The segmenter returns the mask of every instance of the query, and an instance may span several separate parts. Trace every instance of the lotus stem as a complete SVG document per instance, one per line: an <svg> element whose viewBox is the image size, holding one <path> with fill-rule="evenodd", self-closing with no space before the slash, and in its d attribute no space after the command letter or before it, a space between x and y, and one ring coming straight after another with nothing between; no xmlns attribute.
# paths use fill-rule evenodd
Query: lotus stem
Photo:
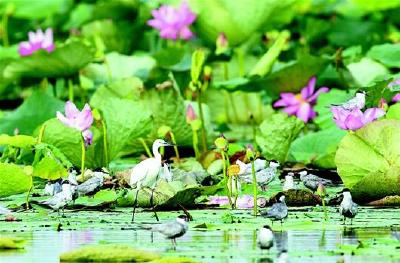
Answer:
<svg viewBox="0 0 400 263"><path fill-rule="evenodd" d="M200 158L200 154L198 146L198 135L196 130L192 129L193 137L193 148L195 152L195 156L197 160Z"/></svg>
<svg viewBox="0 0 400 263"><path fill-rule="evenodd" d="M175 137L172 131L168 132L170 133L171 140L174 145L173 147L175 152L176 157L178 162L180 162L180 157L179 153L178 148Z"/></svg>
<svg viewBox="0 0 400 263"><path fill-rule="evenodd" d="M227 171L227 160L225 154L226 153L222 150L221 149L221 154L223 162L223 175L225 179L228 183L226 184L226 188L228 196L228 200L231 208L233 207L232 204L232 199L231 201L232 195L230 189L228 186L231 185L231 177L228 178Z"/></svg>
<svg viewBox="0 0 400 263"><path fill-rule="evenodd" d="M324 220L327 221L328 219L327 209L326 208L325 201L324 197L321 197L323 207L324 213Z"/></svg>
<svg viewBox="0 0 400 263"><path fill-rule="evenodd" d="M204 115L202 105L202 93L200 89L199 90L197 98L197 101L199 109L199 113L201 122L201 128L202 146L202 151L203 153L207 151L207 137L206 133Z"/></svg>
<svg viewBox="0 0 400 263"><path fill-rule="evenodd" d="M69 79L68 82L68 95L69 101L74 102L74 88L73 83L71 79Z"/></svg>
<svg viewBox="0 0 400 263"><path fill-rule="evenodd" d="M103 139L104 155L105 161L108 167L109 161L108 150L107 133L106 125L103 119L101 119L101 123L103 131Z"/></svg>
<svg viewBox="0 0 400 263"><path fill-rule="evenodd" d="M83 137L82 135L81 142L81 148L82 152L81 161L81 169L82 181L85 181L85 163L86 149L85 142Z"/></svg>
<svg viewBox="0 0 400 263"><path fill-rule="evenodd" d="M29 204L30 194L33 188L33 183L32 181L32 185L29 190L26 197L26 209L29 210Z"/></svg>
<svg viewBox="0 0 400 263"><path fill-rule="evenodd" d="M152 157L152 154L147 144L143 138L139 138L139 140L144 148L146 153L149 157Z"/></svg>
<svg viewBox="0 0 400 263"><path fill-rule="evenodd" d="M239 195L238 180L238 178L239 180L238 175L236 175L235 186L236 191L235 195L234 204L235 209L237 206L237 200Z"/></svg>
<svg viewBox="0 0 400 263"><path fill-rule="evenodd" d="M46 126L47 125L43 124L40 129L38 138L37 142L38 144L42 142L44 134L44 133Z"/></svg>
<svg viewBox="0 0 400 263"><path fill-rule="evenodd" d="M253 211L255 218L257 215L257 185L255 169L254 160L251 160L252 169L253 187L253 203L254 201Z"/></svg>
<svg viewBox="0 0 400 263"><path fill-rule="evenodd" d="M5 11L2 18L2 33L3 45L4 47L8 47L9 46L8 29L8 20L9 16L8 12Z"/></svg>
<svg viewBox="0 0 400 263"><path fill-rule="evenodd" d="M234 102L233 97L231 92L227 91L228 95L228 98L233 110L234 118L233 120L236 122L238 122L238 112L236 108L236 106ZM223 62L224 76L224 80L228 80L229 78L229 69L228 64L227 62Z"/></svg>

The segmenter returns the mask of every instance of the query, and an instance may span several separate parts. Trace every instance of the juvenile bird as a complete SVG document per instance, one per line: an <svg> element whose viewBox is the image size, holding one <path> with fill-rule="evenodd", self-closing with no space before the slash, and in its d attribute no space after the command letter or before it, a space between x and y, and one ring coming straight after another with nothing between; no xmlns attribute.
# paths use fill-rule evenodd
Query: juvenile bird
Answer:
<svg viewBox="0 0 400 263"><path fill-rule="evenodd" d="M293 172L289 172L286 176L285 174L285 180L283 186L283 191L287 191L293 189L295 189L294 180L293 175L294 177L294 173Z"/></svg>
<svg viewBox="0 0 400 263"><path fill-rule="evenodd" d="M59 212L60 209L62 209L64 213L64 209L74 198L76 190L76 186L73 185L66 181L62 183L62 191L54 195L54 196L49 199L39 202L41 204L46 205L50 207L55 211Z"/></svg>
<svg viewBox="0 0 400 263"><path fill-rule="evenodd" d="M269 164L269 167L265 168L266 160L257 159L256 158L255 163L255 167L257 184L264 192L267 185L274 180L278 173L278 170L279 164L280 163L271 161ZM236 164L239 165L240 169L239 175L242 180L247 183L251 183L253 182L251 169L251 163L247 164L244 163L237 159ZM257 161L257 160L261 161L258 161L258 165L256 165ZM257 169L257 168L262 168L258 170Z"/></svg>
<svg viewBox="0 0 400 263"><path fill-rule="evenodd" d="M273 204L271 208L269 210L260 212L262 216L269 218L273 221L280 221L282 226L283 219L284 220L288 215L288 208L285 202L285 195L281 193L280 192L277 196L277 203Z"/></svg>
<svg viewBox="0 0 400 263"><path fill-rule="evenodd" d="M53 183L50 181L48 181L44 189L44 195L54 196L56 194L62 191L61 183L58 181L57 181Z"/></svg>
<svg viewBox="0 0 400 263"><path fill-rule="evenodd" d="M259 229L257 237L257 242L258 246L262 249L269 249L273 246L274 242L274 235L269 225L264 225L263 227Z"/></svg>
<svg viewBox="0 0 400 263"><path fill-rule="evenodd" d="M314 192L317 190L319 183L320 183L325 186L333 184L332 183L332 181L327 179L322 178L312 174L308 174L308 172L304 170L304 171L299 172L300 178L304 185L306 187Z"/></svg>
<svg viewBox="0 0 400 263"><path fill-rule="evenodd" d="M175 220L168 222L160 224L156 224L147 226L142 224L141 228L152 231L152 232L156 232L160 233L166 237L166 238L171 240L173 248L175 249L176 247L176 238L178 238L182 236L187 232L188 228L188 217L185 215L179 215Z"/></svg>
<svg viewBox="0 0 400 263"><path fill-rule="evenodd" d="M100 190L103 185L104 181L104 176L105 174L101 172L95 172L93 176L81 184L77 186L77 193L80 195L93 195Z"/></svg>
<svg viewBox="0 0 400 263"><path fill-rule="evenodd" d="M0 215L7 215L12 213L11 210L8 209L4 207L0 206Z"/></svg>
<svg viewBox="0 0 400 263"><path fill-rule="evenodd" d="M349 100L348 101L341 104L333 104L332 106L336 107L340 107L346 110L363 109L365 106L365 100L366 92L364 91L360 92L357 92L354 97Z"/></svg>
<svg viewBox="0 0 400 263"><path fill-rule="evenodd" d="M345 224L346 218L350 218L351 220L351 225L353 218L357 215L358 209L358 205L352 201L352 197L349 189L347 188L346 188L342 190L343 199L340 205L339 210L340 213L343 217L343 224Z"/></svg>

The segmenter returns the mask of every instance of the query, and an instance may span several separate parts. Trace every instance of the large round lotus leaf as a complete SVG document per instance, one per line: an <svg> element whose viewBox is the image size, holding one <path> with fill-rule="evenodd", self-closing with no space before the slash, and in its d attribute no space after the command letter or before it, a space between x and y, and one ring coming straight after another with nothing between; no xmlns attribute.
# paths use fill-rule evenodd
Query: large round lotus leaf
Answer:
<svg viewBox="0 0 400 263"><path fill-rule="evenodd" d="M351 132L343 138L339 146L335 159L337 170L346 187L351 189L354 199L360 202L366 202L379 199L391 195L400 195L400 121L394 120L381 120L372 123L355 132Z"/></svg>
<svg viewBox="0 0 400 263"><path fill-rule="evenodd" d="M197 15L196 26L202 37L204 37L211 42L215 42L216 39L219 33L224 32L232 46L246 40L272 17L273 11L294 1L291 0L251 0L243 1L221 0L191 0L189 2L191 7Z"/></svg>
<svg viewBox="0 0 400 263"><path fill-rule="evenodd" d="M32 185L32 177L26 173L22 167L14 164L6 163L0 163L0 197L4 197L12 195L21 193L28 192Z"/></svg>
<svg viewBox="0 0 400 263"><path fill-rule="evenodd" d="M91 62L94 58L94 53L92 48L81 42L77 41L73 41L61 46L57 46L53 52L49 53L43 50L39 50L30 56L22 57L8 64L3 73L6 78L13 79L27 77L37 78L56 77L67 77L74 74Z"/></svg>
<svg viewBox="0 0 400 263"><path fill-rule="evenodd" d="M68 159L75 167L80 167L81 165L82 148L81 143L82 137L79 131L64 125L59 120L54 118L50 120L45 123L45 129L43 139L44 142L53 145L59 149ZM93 125L90 130L94 133L93 144L87 147L86 152L85 168L94 168L103 167L105 163L104 164L103 137L101 131Z"/></svg>

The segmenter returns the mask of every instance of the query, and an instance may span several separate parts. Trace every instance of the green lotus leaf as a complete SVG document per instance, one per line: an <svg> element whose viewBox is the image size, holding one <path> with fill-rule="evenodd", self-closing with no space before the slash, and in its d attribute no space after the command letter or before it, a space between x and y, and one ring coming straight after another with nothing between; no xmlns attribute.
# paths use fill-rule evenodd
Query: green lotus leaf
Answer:
<svg viewBox="0 0 400 263"><path fill-rule="evenodd" d="M400 121L396 120L381 120L369 124L355 132L351 132L344 137L340 143L335 159L338 173L344 183L352 192L354 199L364 202L380 199L386 196L400 195Z"/></svg>

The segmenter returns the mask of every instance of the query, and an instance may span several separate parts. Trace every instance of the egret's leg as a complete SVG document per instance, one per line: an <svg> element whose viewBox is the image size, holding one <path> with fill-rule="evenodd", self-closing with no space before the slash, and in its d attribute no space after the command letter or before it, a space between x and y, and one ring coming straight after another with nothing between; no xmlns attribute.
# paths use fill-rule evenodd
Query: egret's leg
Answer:
<svg viewBox="0 0 400 263"><path fill-rule="evenodd" d="M351 222L350 225L352 225L353 218L351 218Z"/></svg>
<svg viewBox="0 0 400 263"><path fill-rule="evenodd" d="M347 224L345 223L346 221L346 217L344 215L343 220L343 225Z"/></svg>
<svg viewBox="0 0 400 263"><path fill-rule="evenodd" d="M154 213L156 220L159 221L158 215L157 215L155 207L153 203L154 192L154 188L152 188L150 200L150 204Z"/></svg>
<svg viewBox="0 0 400 263"><path fill-rule="evenodd" d="M135 211L136 209L138 196L139 188L137 188L137 189L134 202L133 207L132 217L132 221L130 222L134 222Z"/></svg>
<svg viewBox="0 0 400 263"><path fill-rule="evenodd" d="M176 250L176 239L174 238L173 240L172 238L173 250Z"/></svg>

